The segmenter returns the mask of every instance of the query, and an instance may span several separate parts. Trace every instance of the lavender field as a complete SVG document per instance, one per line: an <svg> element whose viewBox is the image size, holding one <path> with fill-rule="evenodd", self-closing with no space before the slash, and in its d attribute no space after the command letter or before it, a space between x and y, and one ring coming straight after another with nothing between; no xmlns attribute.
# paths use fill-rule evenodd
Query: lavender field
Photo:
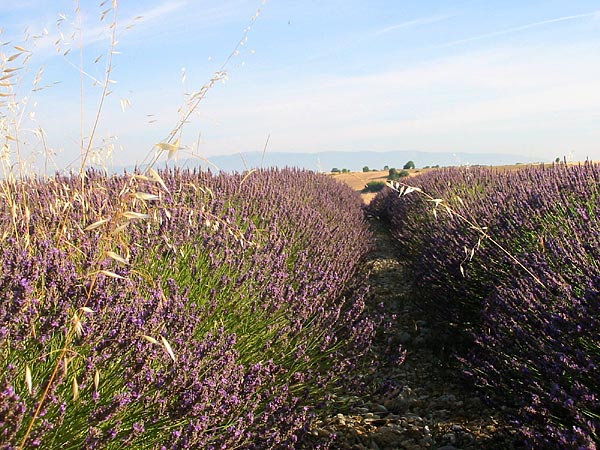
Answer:
<svg viewBox="0 0 600 450"><path fill-rule="evenodd" d="M379 194L370 205L370 212L386 222L399 245L399 258L406 262L426 309L437 321L454 330L454 339L465 376L486 400L509 411L528 448L538 449L597 448L600 438L599 378L600 342L598 331L600 324L600 252L599 223L600 165L587 163L574 166L562 164L526 168L511 172L480 168L455 168L432 171L406 181L417 190L399 184Z"/></svg>
<svg viewBox="0 0 600 450"><path fill-rule="evenodd" d="M315 448L317 442L307 438L314 420L329 413L335 393L355 385L357 393L376 366L371 349L380 329L390 336L390 317L367 306L369 281L360 267L373 243L366 216L373 215L385 222L398 245L397 259L406 266L427 316L453 331L453 349L466 381L487 402L505 410L527 448L597 448L599 420L597 368L600 357L598 296L600 285L598 225L600 166L559 164L509 172L479 168L438 169L409 179L412 188L397 183L378 194L366 210L356 192L327 176L300 170L262 170L232 175L172 170L110 177L90 170L83 176L60 176L2 183L1 302L0 448Z"/></svg>
<svg viewBox="0 0 600 450"><path fill-rule="evenodd" d="M0 450L126 449L473 450L597 449L600 445L600 168L599 138L600 64L591 56L600 46L600 9L595 1L537 2L308 2L148 0L144 2L19 0L0 3Z"/></svg>
<svg viewBox="0 0 600 450"><path fill-rule="evenodd" d="M315 415L327 407L327 398L339 388L356 382L378 324L365 312L366 282L355 274L370 245L370 234L357 193L325 176L298 170L261 170L240 176L174 171L108 177L92 170L81 176L2 183L2 209L0 333L0 448L61 448L295 448Z"/></svg>

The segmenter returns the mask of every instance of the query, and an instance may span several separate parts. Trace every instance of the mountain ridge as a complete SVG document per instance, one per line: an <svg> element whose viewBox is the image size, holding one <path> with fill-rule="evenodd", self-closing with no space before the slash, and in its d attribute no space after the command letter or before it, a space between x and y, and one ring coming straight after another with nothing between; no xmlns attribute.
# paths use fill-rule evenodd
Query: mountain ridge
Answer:
<svg viewBox="0 0 600 450"><path fill-rule="evenodd" d="M220 155L207 158L208 163L201 160L187 160L178 165L186 167L210 167L212 171L217 169L228 172L248 170L259 167L297 167L322 172L329 172L332 168L345 169L352 171L360 171L366 166L372 169L381 169L385 166L400 168L408 161L413 161L418 168L429 166L508 165L519 163L529 163L540 162L541 159L520 155L497 153L475 153L457 152L453 153L412 151L388 151L384 152L366 151L353 152L349 151L328 151L315 153L251 152L226 155Z"/></svg>
<svg viewBox="0 0 600 450"><path fill-rule="evenodd" d="M261 152L257 151L225 155L218 155L205 158L193 158L167 161L158 163L154 167L178 167L192 169L198 168L215 172L242 172L256 168L285 167L293 167L322 172L329 172L334 168L341 170L346 169L352 172L361 172L366 165L369 169L382 170L385 166L396 168L401 168L409 161L413 161L416 168L423 168L427 166L470 166L479 165L490 166L511 165L520 163L525 164L544 162L537 158L520 155L497 153L477 153L457 152L453 153L414 151L387 151L383 152L369 151L347 151L299 152L290 153L282 152ZM109 169L111 173L132 172L137 169L143 170L144 166L129 165L123 166L118 165Z"/></svg>

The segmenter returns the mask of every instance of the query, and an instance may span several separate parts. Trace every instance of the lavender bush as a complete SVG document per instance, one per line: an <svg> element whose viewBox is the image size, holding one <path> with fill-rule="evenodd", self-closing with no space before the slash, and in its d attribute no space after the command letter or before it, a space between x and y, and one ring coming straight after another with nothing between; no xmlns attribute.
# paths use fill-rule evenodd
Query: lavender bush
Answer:
<svg viewBox="0 0 600 450"><path fill-rule="evenodd" d="M600 361L600 342L597 337L598 319L598 260L600 249L597 199L599 191L600 167L591 163L579 166L534 167L512 172L504 172L487 169L450 169L432 172L411 179L409 183L444 201L425 201L417 194L400 197L392 190L378 195L371 210L389 221L423 294L437 299L438 317L445 317L454 322L470 342L460 357L468 376L488 399L512 408L530 448L596 448L599 441L600 411L597 398L600 384L594 374ZM437 218L431 213L435 207Z"/></svg>
<svg viewBox="0 0 600 450"><path fill-rule="evenodd" d="M263 170L241 175L219 175L174 170L143 175L109 177L89 171L84 178L59 176L47 181L4 182L3 191L0 290L0 342L2 371L0 377L0 448L239 448L292 448L307 429L316 410L340 386L353 380L353 371L364 359L377 324L363 311L367 285L355 273L369 247L370 236L357 194L325 176L299 170Z"/></svg>

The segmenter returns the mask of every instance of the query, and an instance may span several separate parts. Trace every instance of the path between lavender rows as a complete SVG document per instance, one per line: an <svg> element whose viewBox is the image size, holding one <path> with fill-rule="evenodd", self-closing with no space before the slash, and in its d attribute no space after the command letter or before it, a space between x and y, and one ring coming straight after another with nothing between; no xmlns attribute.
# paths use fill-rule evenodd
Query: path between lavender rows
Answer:
<svg viewBox="0 0 600 450"><path fill-rule="evenodd" d="M387 389L372 390L366 395L356 396L349 392L332 415L316 423L312 433L315 442L329 440L335 435L331 448L348 450L435 449L441 450L508 449L519 448L514 432L502 417L502 412L484 405L476 395L461 382L458 367L453 357L443 325L436 325L427 320L418 298L411 294L411 282L399 258L394 241L383 224L376 219L370 219L374 237L374 250L370 253L364 268L369 274L374 303L382 302L397 316L395 337L407 352L403 364L385 364L377 372L378 385L386 384ZM384 351L384 345L379 345L373 350L379 354Z"/></svg>

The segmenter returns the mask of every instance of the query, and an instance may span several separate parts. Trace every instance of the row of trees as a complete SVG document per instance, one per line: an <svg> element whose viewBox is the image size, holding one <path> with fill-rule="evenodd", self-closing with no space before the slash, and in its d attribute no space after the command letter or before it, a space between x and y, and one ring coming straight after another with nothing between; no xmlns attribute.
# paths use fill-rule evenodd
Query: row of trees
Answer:
<svg viewBox="0 0 600 450"><path fill-rule="evenodd" d="M383 170L388 170L388 174L387 181L396 180L411 175L406 167L412 165L412 168L414 168L414 163L410 160L409 163L405 164L403 170L398 170L394 168L390 168L386 165ZM364 193L374 192L378 192L385 187L386 183L382 181L371 181L366 184L362 191ZM364 173L366 171L363 169Z"/></svg>
<svg viewBox="0 0 600 450"><path fill-rule="evenodd" d="M410 170L415 169L415 164L413 161L409 161L403 166L403 170ZM333 173L347 173L350 171L347 169L342 169L334 168L330 171ZM367 166L362 167L362 172L366 172L375 171L378 169L371 169ZM396 172L396 168L391 168L391 170L387 164L386 166L384 166L383 170L389 170L390 172L390 177L392 174L392 170Z"/></svg>

